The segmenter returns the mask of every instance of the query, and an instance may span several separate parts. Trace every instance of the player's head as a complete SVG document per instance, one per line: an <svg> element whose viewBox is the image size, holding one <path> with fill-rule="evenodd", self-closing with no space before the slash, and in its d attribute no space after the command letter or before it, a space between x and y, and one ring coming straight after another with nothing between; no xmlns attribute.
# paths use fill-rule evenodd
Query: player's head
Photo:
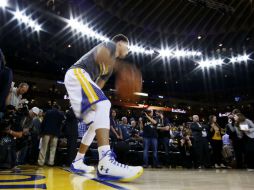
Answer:
<svg viewBox="0 0 254 190"><path fill-rule="evenodd" d="M115 36L112 39L112 40L116 45L116 51L118 52L119 56L119 58L123 58L126 57L129 51L128 47L129 43L129 41L127 37L122 34L119 34Z"/></svg>

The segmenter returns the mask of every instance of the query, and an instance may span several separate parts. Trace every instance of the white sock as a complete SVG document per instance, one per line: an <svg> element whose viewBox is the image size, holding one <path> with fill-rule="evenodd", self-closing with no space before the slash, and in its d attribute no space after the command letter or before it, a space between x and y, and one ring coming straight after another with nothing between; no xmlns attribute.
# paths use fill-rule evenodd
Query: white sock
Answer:
<svg viewBox="0 0 254 190"><path fill-rule="evenodd" d="M110 150L110 146L109 145L106 145L98 147L99 159L100 160L105 156L106 152Z"/></svg>
<svg viewBox="0 0 254 190"><path fill-rule="evenodd" d="M84 159L85 154L82 154L78 152L74 161L76 161L80 159Z"/></svg>

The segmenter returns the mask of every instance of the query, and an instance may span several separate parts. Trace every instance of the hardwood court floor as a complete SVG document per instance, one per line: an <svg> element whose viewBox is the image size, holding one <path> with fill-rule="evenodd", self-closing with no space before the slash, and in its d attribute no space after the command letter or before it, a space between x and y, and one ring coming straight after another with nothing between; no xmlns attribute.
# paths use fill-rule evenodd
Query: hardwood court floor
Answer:
<svg viewBox="0 0 254 190"><path fill-rule="evenodd" d="M137 190L156 190L160 189L175 190L199 190L197 189L206 190L254 190L254 172L248 172L244 170L196 170L174 169L146 169L142 177L131 183L125 183L105 182L97 180L95 174L85 175L82 176L71 173L59 167L48 167L26 166L22 166L14 170L0 171L0 189L40 189L69 190L73 189L78 190L106 190L117 189L126 190L130 189Z"/></svg>

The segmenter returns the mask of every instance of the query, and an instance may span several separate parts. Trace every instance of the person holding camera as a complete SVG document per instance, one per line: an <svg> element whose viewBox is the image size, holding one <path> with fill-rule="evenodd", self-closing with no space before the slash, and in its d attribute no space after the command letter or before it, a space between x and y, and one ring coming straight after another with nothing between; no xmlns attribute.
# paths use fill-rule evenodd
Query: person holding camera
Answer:
<svg viewBox="0 0 254 190"><path fill-rule="evenodd" d="M245 117L242 113L238 113L234 115L234 119L236 124L235 126L238 137L243 139L245 154L246 163L248 171L254 171L254 123L250 120Z"/></svg>
<svg viewBox="0 0 254 190"><path fill-rule="evenodd" d="M20 122L20 118L16 113L15 107L10 105L6 106L6 110L2 119L0 119L0 168L7 169L13 168L15 166L16 162L16 139L22 137L22 129L19 122Z"/></svg>
<svg viewBox="0 0 254 190"><path fill-rule="evenodd" d="M13 82L12 87L8 96L6 102L7 105L11 105L15 106L16 109L21 108L22 108L23 104L27 104L29 102L25 99L22 99L22 97L26 92L27 94L28 88L29 90L29 85L26 83L20 83L18 87L19 88L14 87L14 83Z"/></svg>
<svg viewBox="0 0 254 190"><path fill-rule="evenodd" d="M158 121L157 125L159 144L163 146L165 153L165 162L166 166L169 166L169 146L170 128L170 124L168 119L164 117L164 115L162 111L156 111L156 114Z"/></svg>
<svg viewBox="0 0 254 190"><path fill-rule="evenodd" d="M143 120L144 124L143 135L143 144L144 150L143 154L144 164L144 168L147 168L148 166L149 148L151 146L152 146L153 154L153 167L159 168L160 167L158 164L158 155L157 151L158 145L158 138L157 125L158 121L157 120L153 115L153 110L147 110L143 113L144 115Z"/></svg>
<svg viewBox="0 0 254 190"><path fill-rule="evenodd" d="M190 133L186 131L182 131L182 135L180 140L179 143L179 149L181 154L182 162L182 166L185 168L192 168L193 157L193 153L192 140L190 136Z"/></svg>
<svg viewBox="0 0 254 190"><path fill-rule="evenodd" d="M27 161L26 159L29 151L36 149L33 147L37 145L34 143L32 143L32 138L35 134L38 138L39 132L35 132L40 129L37 129L37 126L33 125L35 124L35 118L39 113L40 109L38 107L34 107L28 111L27 108L23 108L21 112L20 110L20 114L23 115L21 119L20 125L22 129L22 137L17 140L17 161L16 159L17 164L21 165L26 163ZM34 151L32 156L36 156L34 154L36 153Z"/></svg>
<svg viewBox="0 0 254 190"><path fill-rule="evenodd" d="M230 140L232 141L232 145L233 147L236 164L236 168L238 169L242 169L243 167L244 149L243 139L239 137L236 131L236 124L234 118L234 114L230 114L228 117L228 122L226 126L226 132L229 136Z"/></svg>

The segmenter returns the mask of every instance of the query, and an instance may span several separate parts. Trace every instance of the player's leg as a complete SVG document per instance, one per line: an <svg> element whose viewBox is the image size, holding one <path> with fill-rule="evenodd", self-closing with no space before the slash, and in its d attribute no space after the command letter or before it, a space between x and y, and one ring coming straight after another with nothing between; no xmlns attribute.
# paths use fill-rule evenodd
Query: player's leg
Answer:
<svg viewBox="0 0 254 190"><path fill-rule="evenodd" d="M115 154L110 150L109 141L109 133L110 123L109 116L111 104L108 100L98 102L95 107L96 114L95 115L94 125L93 126L95 130L98 144L99 161L98 166L97 174L100 179L105 180L110 180L129 181L133 180L139 177L143 172L143 168L139 166L135 167L125 165L120 163L115 160Z"/></svg>
<svg viewBox="0 0 254 190"><path fill-rule="evenodd" d="M94 119L94 110L90 109L84 114L81 113L82 93L82 88L80 82L78 81L73 69L71 69L66 73L65 78L65 84L69 97L72 108L77 118L83 118L84 122L88 124L88 123ZM75 159L71 165L71 169L74 171L79 172L83 172L87 173L93 171L94 167L87 166L83 161L86 153L95 136L95 132L90 126L88 130L84 135L80 146L80 147Z"/></svg>

